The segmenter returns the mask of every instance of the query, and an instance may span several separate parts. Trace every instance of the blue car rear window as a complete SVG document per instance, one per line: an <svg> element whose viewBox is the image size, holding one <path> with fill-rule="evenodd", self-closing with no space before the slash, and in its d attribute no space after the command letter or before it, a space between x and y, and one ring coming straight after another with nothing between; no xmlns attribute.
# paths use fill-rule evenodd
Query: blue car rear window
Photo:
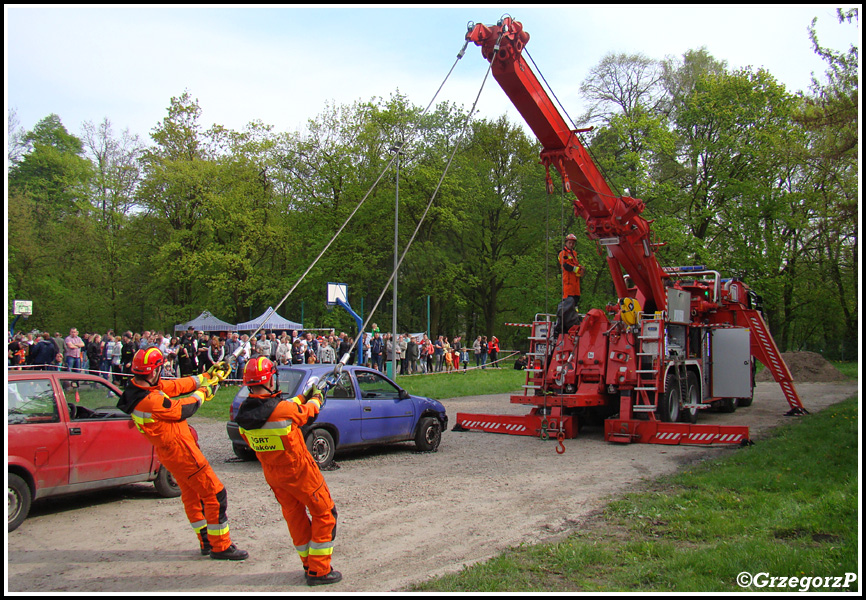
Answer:
<svg viewBox="0 0 866 600"><path fill-rule="evenodd" d="M280 389L283 393L295 395L304 391L299 389L301 382L306 380L307 371L280 369L278 373ZM239 406L240 402L247 397L249 392L247 386L242 386L239 391L234 401L233 407Z"/></svg>
<svg viewBox="0 0 866 600"><path fill-rule="evenodd" d="M280 385L280 389L284 392L291 394L298 394L304 390L298 389L301 381L306 379L306 372L295 370L278 370Z"/></svg>

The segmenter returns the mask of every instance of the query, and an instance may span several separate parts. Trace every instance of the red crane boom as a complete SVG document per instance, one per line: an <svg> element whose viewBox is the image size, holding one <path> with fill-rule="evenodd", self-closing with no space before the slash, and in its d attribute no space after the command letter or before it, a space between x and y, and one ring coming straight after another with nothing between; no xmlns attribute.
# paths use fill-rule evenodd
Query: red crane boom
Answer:
<svg viewBox="0 0 866 600"><path fill-rule="evenodd" d="M628 274L637 288L637 299L647 312L666 310L665 273L656 259L648 221L640 216L645 207L641 200L614 194L577 136L581 130L573 130L563 118L523 56L523 50L530 37L521 24L507 17L497 26L476 24L465 37L481 47L483 57L492 62L491 72L543 146L541 159L548 171L548 188L552 188L548 170L552 165L560 174L565 190L574 193L574 213L585 221L589 238L596 240L606 248L608 266L619 298L634 296L627 289L622 275Z"/></svg>

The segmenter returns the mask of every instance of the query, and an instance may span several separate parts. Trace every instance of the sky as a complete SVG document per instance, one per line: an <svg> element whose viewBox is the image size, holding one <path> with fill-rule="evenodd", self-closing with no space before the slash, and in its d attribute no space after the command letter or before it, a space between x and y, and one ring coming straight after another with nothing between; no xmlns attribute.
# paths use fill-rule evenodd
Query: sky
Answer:
<svg viewBox="0 0 866 600"><path fill-rule="evenodd" d="M839 24L833 7L822 5L634 5L370 6L182 6L47 6L5 5L5 99L7 111L14 108L20 126L28 130L51 113L58 114L69 132L80 136L85 120L98 124L108 117L117 135L126 128L149 143L151 130L165 118L171 98L187 92L200 103L202 128L215 124L238 130L258 119L280 132L300 131L330 103L339 105L402 93L415 105L425 107L454 63L470 21L493 24L506 14L521 22L531 37L526 48L573 118L587 108L579 95L580 83L608 52L642 53L650 58L680 57L686 51L703 47L733 69L748 66L765 68L791 91L808 90L812 73L823 75L826 65L813 52L806 28L816 16L820 43L840 51L860 42L859 25ZM488 65L473 43L436 100L471 107ZM523 122L492 78L485 87L477 109L488 119L507 114L513 123Z"/></svg>

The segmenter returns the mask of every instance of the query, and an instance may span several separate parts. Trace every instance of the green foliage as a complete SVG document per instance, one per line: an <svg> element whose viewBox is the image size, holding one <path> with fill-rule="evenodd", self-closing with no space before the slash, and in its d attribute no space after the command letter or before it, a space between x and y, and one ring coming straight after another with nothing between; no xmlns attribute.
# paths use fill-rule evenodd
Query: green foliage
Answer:
<svg viewBox="0 0 866 600"><path fill-rule="evenodd" d="M38 226L43 226L53 221L57 221L86 210L88 200L86 185L92 174L91 164L82 156L83 148L81 140L68 133L57 115L52 114L41 121L23 137L24 142L32 148L21 161L13 165L9 171L9 186L33 200L33 216Z"/></svg>

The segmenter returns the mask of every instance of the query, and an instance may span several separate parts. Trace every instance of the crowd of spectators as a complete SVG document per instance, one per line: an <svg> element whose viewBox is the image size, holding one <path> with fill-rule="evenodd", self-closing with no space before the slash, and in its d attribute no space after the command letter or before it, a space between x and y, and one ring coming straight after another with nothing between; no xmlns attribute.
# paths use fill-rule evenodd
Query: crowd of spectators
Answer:
<svg viewBox="0 0 866 600"><path fill-rule="evenodd" d="M500 349L498 339L494 336L489 342L486 336L478 336L471 345L459 336L450 339L441 335L434 340L423 334L397 334L396 339L388 333L380 335L374 323L372 335L364 339L363 344L366 364L381 371L385 370L384 363L396 360L398 372L402 375L439 372L466 371L472 361L475 367L486 368L488 361L495 364Z"/></svg>
<svg viewBox="0 0 866 600"><path fill-rule="evenodd" d="M472 361L475 367L486 368L489 363L496 363L500 349L498 339L479 336L469 345L459 336L450 339L440 335L434 340L423 334L382 334L374 323L371 332L365 332L358 344L346 333L315 334L311 332L284 331L279 335L274 331L262 331L254 337L236 332L225 334L210 334L190 328L180 336L170 336L161 332L145 331L139 334L127 331L117 335L112 329L104 333L80 333L73 327L67 336L36 331L16 334L8 343L8 364L12 369L26 366L93 373L120 384L131 375L132 358L138 349L158 347L166 358L163 377L181 377L206 371L214 364L226 360L232 367L231 379L240 379L246 361L259 356L267 356L277 364L335 363L346 354L350 353L349 364L358 364L358 353L363 352L361 364L383 372L387 371L386 363L396 360L397 372L402 375L425 373L466 371Z"/></svg>

